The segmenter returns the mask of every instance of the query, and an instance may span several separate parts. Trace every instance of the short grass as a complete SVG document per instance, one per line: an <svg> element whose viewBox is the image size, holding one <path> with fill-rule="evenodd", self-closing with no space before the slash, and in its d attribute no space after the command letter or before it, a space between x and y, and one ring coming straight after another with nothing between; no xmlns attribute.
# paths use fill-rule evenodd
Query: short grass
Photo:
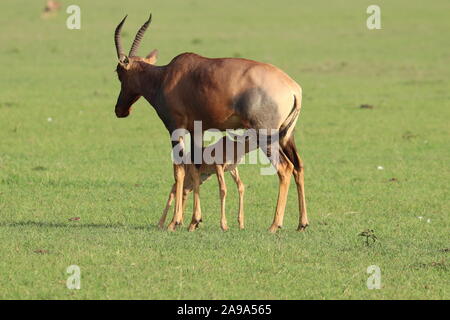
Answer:
<svg viewBox="0 0 450 320"><path fill-rule="evenodd" d="M449 248L450 74L449 1L439 0L424 4L420 1L378 1L382 11L382 31L366 29L366 9L373 1L202 1L198 0L182 1L63 1L63 10L55 18L43 19L39 16L44 1L3 0L0 34L2 69L0 88L0 298L53 299L379 299L449 299ZM139 52L143 55L156 47L160 50L160 64L164 64L180 52L193 51L209 57L240 56L276 64L300 83L304 91L303 111L295 135L306 165L307 200L311 225L307 232L296 233L298 212L293 183L282 230L275 235L266 232L273 218L277 192L277 176L261 176L257 165L242 165L241 174L246 186L246 229L239 232L236 221L237 195L230 178L228 200L230 232L220 231L218 191L214 180L202 187L203 225L194 233L188 233L185 227L172 234L155 228L173 180L168 134L152 108L144 101L138 101L131 117L116 120L113 109L120 88L114 72L116 60L112 34L115 27L126 12L130 16L123 33L126 46L151 10L155 17ZM72 3L81 5L82 30L67 30L65 8ZM81 290L66 289L67 266L76 264L81 268ZM381 267L381 290L367 290L367 269L371 264ZM372 228L379 240L368 247L358 234ZM374 109L360 109L360 104L371 104Z"/></svg>

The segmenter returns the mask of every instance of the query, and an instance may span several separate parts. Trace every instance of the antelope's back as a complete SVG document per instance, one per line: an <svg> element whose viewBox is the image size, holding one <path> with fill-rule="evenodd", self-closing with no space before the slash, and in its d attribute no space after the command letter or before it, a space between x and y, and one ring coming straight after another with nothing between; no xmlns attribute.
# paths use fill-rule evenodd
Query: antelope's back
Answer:
<svg viewBox="0 0 450 320"><path fill-rule="evenodd" d="M190 52L176 56L168 66L168 74L165 85L168 99L177 100L172 102L181 104L188 109L193 120L202 118L204 126L221 130L236 128L271 128L278 129L291 111L296 97L297 101L301 101L301 87L284 72L275 66L251 60L239 58L206 58Z"/></svg>

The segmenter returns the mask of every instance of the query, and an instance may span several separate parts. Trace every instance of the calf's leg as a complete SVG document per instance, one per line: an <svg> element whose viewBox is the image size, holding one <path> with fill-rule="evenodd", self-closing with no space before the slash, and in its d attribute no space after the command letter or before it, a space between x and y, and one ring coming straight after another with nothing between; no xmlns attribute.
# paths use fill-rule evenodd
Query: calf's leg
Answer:
<svg viewBox="0 0 450 320"><path fill-rule="evenodd" d="M221 205L221 215L220 224L221 228L223 231L227 231L228 229L225 210L225 203L227 191L224 174L224 170L222 165L216 165L216 173L218 181L219 186L219 190Z"/></svg>
<svg viewBox="0 0 450 320"><path fill-rule="evenodd" d="M238 169L237 167L230 171L230 175L231 174L233 179L237 186L239 197L239 204L238 219L239 227L240 229L244 229L244 194L245 188L240 178Z"/></svg>

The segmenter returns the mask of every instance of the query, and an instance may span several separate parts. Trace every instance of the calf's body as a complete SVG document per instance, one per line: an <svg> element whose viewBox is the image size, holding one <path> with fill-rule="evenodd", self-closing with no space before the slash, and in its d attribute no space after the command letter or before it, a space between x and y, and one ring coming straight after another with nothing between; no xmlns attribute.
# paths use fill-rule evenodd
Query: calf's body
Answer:
<svg viewBox="0 0 450 320"><path fill-rule="evenodd" d="M215 143L208 146L202 151L212 155L213 159L213 163L203 163L197 167L193 164L185 164L186 173L183 185L183 198L182 196L183 218L188 194L195 188L194 178L197 169L200 176L200 185L207 180L214 174L218 177L219 192L221 204L221 216L220 225L223 231L228 230L225 208L225 203L227 192L224 173L229 171L236 185L239 196L239 202L238 221L240 229L244 229L244 193L245 187L240 177L239 172L237 167L246 153L253 150L248 140L241 139L236 137L232 140L226 136ZM159 227L163 228L168 211L175 197L176 189L176 182L172 187L164 210L159 222ZM215 151L219 150L223 151L219 156ZM190 228L199 226L191 223ZM232 151L227 149L231 147Z"/></svg>

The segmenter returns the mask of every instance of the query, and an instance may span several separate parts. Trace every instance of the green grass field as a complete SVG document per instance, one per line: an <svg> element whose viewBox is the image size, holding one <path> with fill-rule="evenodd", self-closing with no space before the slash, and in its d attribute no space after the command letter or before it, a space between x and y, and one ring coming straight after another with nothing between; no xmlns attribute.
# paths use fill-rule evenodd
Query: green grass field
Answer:
<svg viewBox="0 0 450 320"><path fill-rule="evenodd" d="M218 1L129 1L125 3L102 0L62 1L63 8L56 17L41 19L44 1L2 0L0 48L3 70L0 80L0 298L5 299L431 299L450 299L449 260L450 63L449 1L376 1L381 8L382 30L366 29L367 7L374 1ZM157 223L173 181L169 136L153 109L142 99L136 104L132 115L126 119L115 118L114 107L120 88L114 71L117 63L112 31L126 12L130 15L122 35L126 49L151 10L154 18L140 49L141 56L158 47L160 54L159 65L166 64L180 52L191 51L210 57L239 56L274 64L289 73L304 89L303 109L295 134L306 168L306 188L310 227L305 233L297 233L298 210L294 182L291 186L283 230L274 235L266 231L273 219L278 183L277 176L260 176L258 165L242 165L240 172L246 187L246 230L239 231L236 219L237 193L229 175L228 216L230 231L223 233L219 227L219 198L215 178L201 188L204 222L196 232L188 233L186 224L175 233L158 230ZM81 6L81 30L67 30L65 9L70 3ZM68 290L66 267L77 264L81 270L81 290ZM370 264L381 267L381 290L369 290L366 284ZM367 246L358 233L372 228L379 241ZM360 109L360 104L371 104L374 109Z"/></svg>

